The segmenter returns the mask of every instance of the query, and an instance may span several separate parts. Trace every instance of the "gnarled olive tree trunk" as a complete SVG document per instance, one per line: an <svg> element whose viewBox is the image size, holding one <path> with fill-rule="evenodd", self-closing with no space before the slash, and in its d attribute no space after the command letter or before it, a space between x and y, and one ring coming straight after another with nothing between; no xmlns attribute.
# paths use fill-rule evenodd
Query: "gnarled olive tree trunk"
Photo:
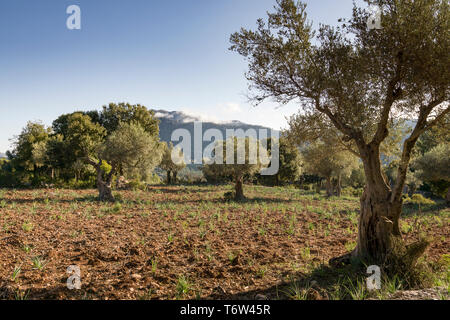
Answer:
<svg viewBox="0 0 450 320"><path fill-rule="evenodd" d="M402 200L401 193L397 191L403 189L405 179L400 175L396 187L392 191L382 172L378 146L373 146L369 145L361 152L366 178L366 184L363 195L360 200L361 210L359 219L357 245L353 252L342 257L336 258L330 261L331 264L347 263L350 258L356 258L363 261L367 261L381 265L393 263L400 261L406 266L412 266L423 253L427 246L427 242L418 242L407 247L402 238L399 226L399 221L402 209Z"/></svg>
<svg viewBox="0 0 450 320"><path fill-rule="evenodd" d="M244 193L243 190L243 177L240 176L235 178L235 200L239 201L245 199Z"/></svg>
<svg viewBox="0 0 450 320"><path fill-rule="evenodd" d="M97 185L99 193L99 200L107 202L107 201L112 202L114 201L114 198L112 194L111 182L109 181L103 181L103 179L97 179Z"/></svg>
<svg viewBox="0 0 450 320"><path fill-rule="evenodd" d="M360 258L381 261L385 259L386 253L391 251L393 238L400 237L398 230L398 220L400 215L393 211L401 208L401 203L394 205L390 203L391 191L382 174L378 148L370 148L363 157L363 161L366 179L366 185L361 200L361 210L360 214L357 245L353 255Z"/></svg>
<svg viewBox="0 0 450 320"><path fill-rule="evenodd" d="M112 194L112 178L116 170L116 166L112 164L111 170L107 175L102 168L102 160L95 161L88 158L87 161L90 164L96 169L97 175L97 186L99 193L99 201L110 202L114 202L115 200Z"/></svg>

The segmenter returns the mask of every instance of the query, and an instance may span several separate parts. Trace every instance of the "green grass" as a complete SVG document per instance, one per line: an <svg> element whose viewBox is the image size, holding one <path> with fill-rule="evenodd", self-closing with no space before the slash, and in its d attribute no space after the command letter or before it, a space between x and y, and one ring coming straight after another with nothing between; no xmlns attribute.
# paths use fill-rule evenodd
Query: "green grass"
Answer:
<svg viewBox="0 0 450 320"><path fill-rule="evenodd" d="M38 269L36 270L42 271L45 267L47 263L47 262L40 257L39 256L37 256L32 259L33 269Z"/></svg>
<svg viewBox="0 0 450 320"><path fill-rule="evenodd" d="M192 284L190 283L188 278L184 275L180 275L178 278L176 286L176 298L179 299L186 297L190 292L192 287Z"/></svg>

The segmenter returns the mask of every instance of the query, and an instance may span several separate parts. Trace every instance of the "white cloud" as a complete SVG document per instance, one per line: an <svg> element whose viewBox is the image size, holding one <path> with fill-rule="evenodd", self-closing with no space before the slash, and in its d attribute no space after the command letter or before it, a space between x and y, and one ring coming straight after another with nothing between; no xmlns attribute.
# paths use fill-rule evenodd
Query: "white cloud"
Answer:
<svg viewBox="0 0 450 320"><path fill-rule="evenodd" d="M217 117L202 113L196 111L192 111L191 109L188 109L184 108L180 111L183 112L186 116L191 117L195 119L187 119L184 121L188 122L198 120L205 122L220 122L220 121Z"/></svg>
<svg viewBox="0 0 450 320"><path fill-rule="evenodd" d="M234 103L230 102L222 105L221 108L225 113L241 113L242 111L242 110L241 106L237 103Z"/></svg>

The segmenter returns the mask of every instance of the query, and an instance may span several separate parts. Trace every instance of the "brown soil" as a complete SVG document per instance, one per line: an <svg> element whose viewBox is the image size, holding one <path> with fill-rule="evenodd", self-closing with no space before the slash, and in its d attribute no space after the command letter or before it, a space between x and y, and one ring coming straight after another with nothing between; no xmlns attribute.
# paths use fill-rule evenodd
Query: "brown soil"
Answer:
<svg viewBox="0 0 450 320"><path fill-rule="evenodd" d="M222 202L223 194L231 187L154 187L147 191L120 191L121 204L105 204L95 201L96 190L4 190L0 205L0 299L170 299L181 298L224 299L234 298L251 299L287 280L296 277L329 260L350 250L356 236L356 225L349 212L358 210L358 199L339 200L334 203L311 196L304 196L298 191L246 186L246 192L251 200L242 204ZM450 242L448 216L441 214L439 220L432 216L420 231L432 235L435 240L426 252L430 260L437 260L448 251ZM66 268L74 264L81 268L81 290L69 290L66 285L68 276ZM415 219L406 216L405 221L412 225ZM14 279L13 272L20 267L20 271ZM415 234L408 234L408 240L413 239ZM183 286L183 276L189 285ZM271 298L277 294L273 288Z"/></svg>

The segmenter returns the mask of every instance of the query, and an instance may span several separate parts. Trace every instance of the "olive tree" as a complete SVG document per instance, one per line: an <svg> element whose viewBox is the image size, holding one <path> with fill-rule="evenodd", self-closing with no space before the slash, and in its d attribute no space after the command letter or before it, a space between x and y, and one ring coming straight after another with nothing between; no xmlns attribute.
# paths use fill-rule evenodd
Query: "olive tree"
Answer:
<svg viewBox="0 0 450 320"><path fill-rule="evenodd" d="M203 169L212 174L216 174L222 176L231 176L235 185L234 200L239 201L244 200L245 198L243 186L245 176L250 177L257 173L264 165L267 165L268 155L267 150L263 147L259 141L249 137L245 138L232 137L224 141L218 141L214 150L214 159L209 159Z"/></svg>
<svg viewBox="0 0 450 320"><path fill-rule="evenodd" d="M348 178L352 173L353 169L358 168L358 158L357 158L349 152L338 147L320 142L316 142L307 146L303 152L303 157L306 168L306 172L320 176L326 180L326 188L327 196L329 197L334 195L341 196L342 182L342 178ZM333 185L333 179L336 179L336 193L333 186Z"/></svg>
<svg viewBox="0 0 450 320"><path fill-rule="evenodd" d="M402 238L398 222L402 211L402 193L413 149L421 134L438 124L449 112L449 85L450 81L449 60L450 20L448 0L385 0L365 1L380 7L382 29L368 29L369 10L355 6L351 18L342 21L338 27L321 25L316 34L307 18L305 4L291 0L277 0L274 13L269 13L267 22L261 18L255 31L243 29L231 36L232 49L247 59L249 68L246 76L250 83L251 98L258 103L270 98L282 104L295 101L299 104L306 118L310 120L305 122L312 131L317 123L333 126L341 135L343 143L351 143L356 146L355 153L361 158L364 168L366 183L364 192L361 198L361 210L356 249L351 253L330 262L334 263L349 262L351 257L382 263L389 261L401 261L404 265L413 266L428 244L424 241L407 246ZM380 158L380 145L391 135L387 125L399 118L415 119L413 129L403 143L396 180L392 188L387 182L383 173Z"/></svg>
<svg viewBox="0 0 450 320"><path fill-rule="evenodd" d="M169 144L163 142L163 154L161 162L159 167L167 172L167 183L170 184L173 182L176 183L177 177L178 172L185 168L186 164L184 159L184 155L181 149L175 149L171 141Z"/></svg>
<svg viewBox="0 0 450 320"><path fill-rule="evenodd" d="M414 160L413 165L415 171L414 175L422 181L433 182L438 185L436 192L446 197L447 204L450 204L450 143L443 143L438 145L423 155Z"/></svg>
<svg viewBox="0 0 450 320"><path fill-rule="evenodd" d="M278 172L275 175L261 176L258 175L258 180L264 183L268 184L272 186L279 186L279 184L296 182L300 178L302 171L302 161L300 152L298 146L293 143L286 136L281 136L277 141L273 138L268 138L267 141L266 148L270 155L272 147L271 146L273 142L278 144L279 168Z"/></svg>
<svg viewBox="0 0 450 320"><path fill-rule="evenodd" d="M119 123L118 128L106 137L106 130L100 124L92 122L91 118L87 115L80 113L76 113L68 116L67 135L67 143L72 146L76 157L82 159L95 168L97 175L97 184L100 201L114 201L111 184L114 176L119 171L119 164L129 176L136 176L145 177L159 162L161 158L161 147L159 141L151 134L145 131L143 127L136 123Z"/></svg>
<svg viewBox="0 0 450 320"><path fill-rule="evenodd" d="M41 122L28 122L26 126L22 130L20 134L13 139L13 144L14 148L11 154L13 164L17 170L22 171L25 173L32 172L33 174L33 179L36 180L40 168L46 166L46 159L45 155L46 151L46 144L49 138L51 132L51 128L46 128Z"/></svg>
<svg viewBox="0 0 450 320"><path fill-rule="evenodd" d="M97 159L95 160L88 158L89 163L93 165L97 171L97 182L99 190L99 196L100 200L111 201L115 199L112 197L111 188L112 177L119 172L120 167L126 176L146 181L155 167L160 163L162 154L162 146L158 139L148 132L138 123L133 122L131 123L120 123L117 129L108 136L105 141L97 148ZM101 165L104 160L111 166L109 173L105 172Z"/></svg>

